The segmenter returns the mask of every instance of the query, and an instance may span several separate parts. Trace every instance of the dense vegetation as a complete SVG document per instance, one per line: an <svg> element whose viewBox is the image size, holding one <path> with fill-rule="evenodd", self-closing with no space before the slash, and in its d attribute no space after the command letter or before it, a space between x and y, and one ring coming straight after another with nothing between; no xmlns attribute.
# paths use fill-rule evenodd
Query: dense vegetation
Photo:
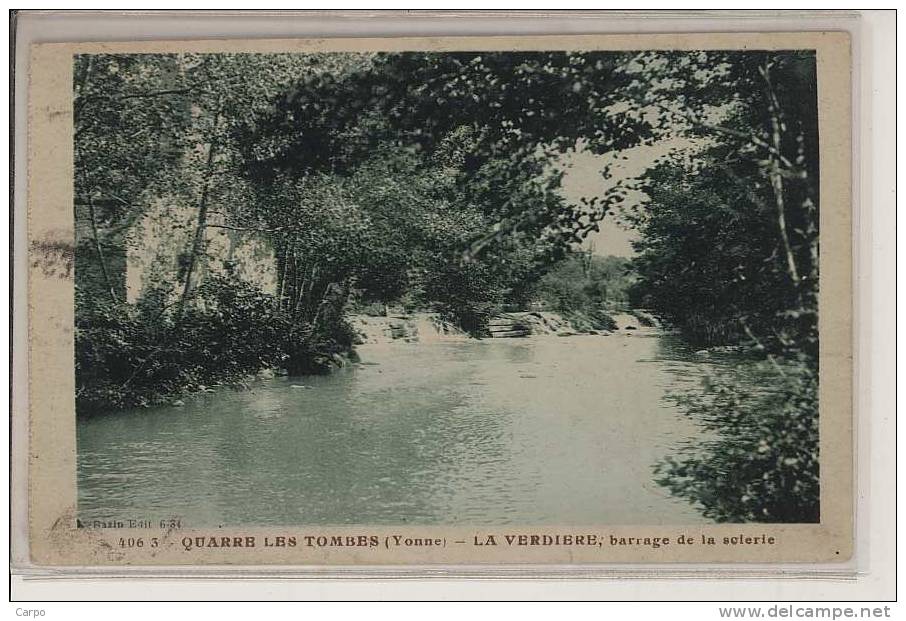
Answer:
<svg viewBox="0 0 906 621"><path fill-rule="evenodd" d="M538 302L551 309L566 312L577 310L589 310L610 305L624 307L628 304L628 291L633 283L628 260L620 257L612 256L601 256L585 251L570 254L547 272L533 288L532 297Z"/></svg>
<svg viewBox="0 0 906 621"><path fill-rule="evenodd" d="M693 347L744 344L760 356L764 390L752 391L746 378L725 370L710 378L706 389L684 396L683 406L711 432L709 440L658 466L663 485L701 505L706 515L721 521L817 521L819 517L819 481L817 395L818 355L818 147L815 59L811 53L700 54L696 55L651 55L637 60L659 77L653 86L637 96L689 128L688 134L698 139L697 149L668 156L647 172L639 184L649 199L645 205L626 205L622 216L639 231L638 256L632 263L639 278L631 293L635 303L652 309L679 329Z"/></svg>
<svg viewBox="0 0 906 621"><path fill-rule="evenodd" d="M525 306L538 279L593 228L606 211L593 203L570 205L558 191L563 173L550 165L555 154L573 148L581 135L598 152L638 143L646 126L635 113L609 111L619 79L613 54L468 54L198 55L98 55L78 57L75 64L76 206L87 226L80 243L77 273L79 396L83 409L163 401L198 384L234 380L277 362L291 372L322 372L334 354L350 350L355 339L345 319L350 306L376 302L433 310L479 337L491 316L503 308ZM208 272L229 275L230 265L216 266L208 252L212 231L236 231L264 238L276 253L276 291L256 293L261 304L242 307L242 297L223 298L204 285ZM176 259L158 263L137 298L128 302L121 274L125 246L142 247L143 238L125 233L163 201L190 211L191 219L164 221L165 236L186 240ZM261 348L236 362L209 355L189 325L199 312L235 317L251 324L279 325L287 338L256 339L244 346ZM155 343L161 334L174 335L166 357L155 349L151 365L141 343ZM197 363L217 368L204 373L194 367ZM112 334L130 335L122 341L106 340Z"/></svg>
<svg viewBox="0 0 906 621"><path fill-rule="evenodd" d="M80 229L76 277L76 357L79 412L155 403L277 366L296 374L322 372L356 343L347 318L351 309L379 303L435 311L477 337L497 312L539 305L606 324L608 306L629 305L649 309L683 334L693 349L725 345L748 347L759 359L772 390L750 391L732 374L711 378L709 388L683 396L683 406L713 432L704 444L659 466L660 481L719 520L817 520L817 371L818 169L814 55L786 52L524 53L465 52L381 54L92 55L75 58L75 200ZM621 182L574 203L564 197L559 156L580 149L611 156L636 146L670 140L679 145L632 184ZM262 239L272 251L273 292L239 278L235 261L215 259L209 248L217 230ZM156 261L138 293L129 297L124 265L128 248L141 248L145 240L129 231L152 216L179 252ZM637 232L637 256L630 262L581 252L580 245L609 213Z"/></svg>
<svg viewBox="0 0 906 621"><path fill-rule="evenodd" d="M284 362L282 352L291 344L292 327L284 315L275 310L271 299L256 289L240 282L213 277L198 287L193 296L205 304L188 304L182 314L167 313L152 295L135 305L120 304L103 298L86 299L87 293L81 289L76 290L77 318L76 360L80 386L77 395L79 406L87 410L150 404L161 398L178 395L187 390L202 390L215 383L240 381L250 372ZM304 338L293 339L297 348Z"/></svg>

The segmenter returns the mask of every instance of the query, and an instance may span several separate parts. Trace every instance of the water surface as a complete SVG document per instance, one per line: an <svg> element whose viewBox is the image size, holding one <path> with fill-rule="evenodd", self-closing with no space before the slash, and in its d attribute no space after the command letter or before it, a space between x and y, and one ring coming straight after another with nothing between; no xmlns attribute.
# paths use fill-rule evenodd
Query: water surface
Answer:
<svg viewBox="0 0 906 621"><path fill-rule="evenodd" d="M186 406L139 409L86 418L78 422L79 513L81 519L157 519L180 516L185 527L256 525L351 524L675 524L704 522L697 509L653 482L652 466L684 442L695 442L699 428L666 398L685 383L700 382L709 365L683 351L673 339L652 329L610 335L373 344L359 347L363 363L324 377L284 378L255 381L247 392L221 388L215 392L185 399Z"/></svg>

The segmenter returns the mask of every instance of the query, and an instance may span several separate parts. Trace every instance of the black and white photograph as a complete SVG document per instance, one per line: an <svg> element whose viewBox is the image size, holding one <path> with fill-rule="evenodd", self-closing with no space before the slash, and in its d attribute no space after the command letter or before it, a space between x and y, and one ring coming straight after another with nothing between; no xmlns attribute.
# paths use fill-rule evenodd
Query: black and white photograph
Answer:
<svg viewBox="0 0 906 621"><path fill-rule="evenodd" d="M166 517L189 527L335 525L506 525L816 523L820 520L818 374L819 144L815 50L725 50L226 53L85 53L72 56L75 355L78 522L84 527Z"/></svg>

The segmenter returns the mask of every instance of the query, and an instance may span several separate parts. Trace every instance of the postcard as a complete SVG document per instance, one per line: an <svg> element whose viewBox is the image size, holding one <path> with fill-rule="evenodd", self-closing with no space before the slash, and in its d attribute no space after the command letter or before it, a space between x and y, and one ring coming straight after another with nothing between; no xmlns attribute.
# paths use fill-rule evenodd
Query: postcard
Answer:
<svg viewBox="0 0 906 621"><path fill-rule="evenodd" d="M33 566L287 566L593 567L629 563L829 563L851 559L853 547L851 64L849 34L838 32L280 40L244 40L37 44L31 49L28 154L28 406L14 415L28 418L28 549Z"/></svg>

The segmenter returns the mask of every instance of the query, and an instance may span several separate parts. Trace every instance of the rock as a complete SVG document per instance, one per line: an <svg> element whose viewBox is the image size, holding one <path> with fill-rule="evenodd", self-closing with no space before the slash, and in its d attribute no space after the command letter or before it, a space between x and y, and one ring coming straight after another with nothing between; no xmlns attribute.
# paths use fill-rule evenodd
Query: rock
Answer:
<svg viewBox="0 0 906 621"><path fill-rule="evenodd" d="M258 378L263 379L273 379L275 376L275 370L267 368L258 372Z"/></svg>
<svg viewBox="0 0 906 621"><path fill-rule="evenodd" d="M395 339L408 338L412 335L406 324L399 322L391 322L389 325L389 330L391 339L397 340Z"/></svg>
<svg viewBox="0 0 906 621"><path fill-rule="evenodd" d="M646 327L658 327L658 320L652 315L643 311L635 310L631 312L638 320L641 326Z"/></svg>
<svg viewBox="0 0 906 621"><path fill-rule="evenodd" d="M717 346L713 347L708 350L710 353L723 354L743 353L747 349L743 346L733 345L726 345L722 346Z"/></svg>
<svg viewBox="0 0 906 621"><path fill-rule="evenodd" d="M524 314L511 313L499 315L489 319L488 326L488 332L492 338L516 338L528 336L532 333L532 327L530 322L524 320Z"/></svg>
<svg viewBox="0 0 906 621"><path fill-rule="evenodd" d="M174 407L181 407L185 406L185 405L184 401L178 399L174 401L170 404Z"/></svg>
<svg viewBox="0 0 906 621"><path fill-rule="evenodd" d="M515 329L513 330L491 332L491 336L494 338L515 338L526 337L531 333L527 330L521 330Z"/></svg>

